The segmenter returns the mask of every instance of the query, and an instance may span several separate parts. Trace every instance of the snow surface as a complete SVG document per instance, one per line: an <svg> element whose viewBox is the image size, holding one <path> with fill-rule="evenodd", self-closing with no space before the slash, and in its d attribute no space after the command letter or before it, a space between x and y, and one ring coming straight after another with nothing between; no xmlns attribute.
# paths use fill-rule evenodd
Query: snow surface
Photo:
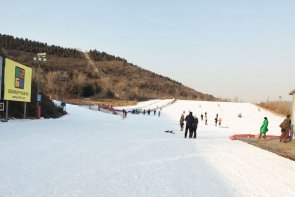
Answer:
<svg viewBox="0 0 295 197"><path fill-rule="evenodd" d="M59 197L126 196L245 196L295 196L295 167L294 162L266 151L239 141L231 141L228 137L233 134L240 133L252 133L257 134L265 115L269 120L269 133L279 135L279 124L284 118L261 109L249 103L227 103L192 101L179 101L162 109L161 117L150 115L136 115L128 114L127 119L122 120L121 116L103 113L67 104L67 110L69 114L59 119L23 120L11 120L6 123L0 123L0 197L50 197L55 196ZM184 139L184 133L179 131L179 118L184 109L186 113L190 110L199 117L201 113L207 112L209 125L205 125L200 120L197 139ZM160 101L141 102L137 107L150 108L164 105L172 100ZM222 127L214 127L214 119L217 112L223 120ZM165 130L173 130L175 134L166 133ZM244 117L238 118L239 112Z"/></svg>

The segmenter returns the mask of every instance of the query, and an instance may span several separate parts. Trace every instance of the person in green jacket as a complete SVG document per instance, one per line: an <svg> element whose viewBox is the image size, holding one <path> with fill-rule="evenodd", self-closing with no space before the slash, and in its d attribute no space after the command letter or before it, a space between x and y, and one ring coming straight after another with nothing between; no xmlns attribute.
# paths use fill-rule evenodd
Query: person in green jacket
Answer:
<svg viewBox="0 0 295 197"><path fill-rule="evenodd" d="M266 133L268 130L268 121L267 117L264 117L264 120L262 126L260 127L260 131L259 138L258 138L259 140L262 136L263 134L263 138L266 139Z"/></svg>

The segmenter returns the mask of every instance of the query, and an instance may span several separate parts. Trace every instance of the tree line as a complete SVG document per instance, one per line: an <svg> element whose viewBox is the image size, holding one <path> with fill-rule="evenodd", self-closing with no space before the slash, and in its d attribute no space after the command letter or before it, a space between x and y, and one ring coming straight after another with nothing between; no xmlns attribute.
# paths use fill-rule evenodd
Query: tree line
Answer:
<svg viewBox="0 0 295 197"><path fill-rule="evenodd" d="M20 38L16 38L12 36L3 34L0 34L0 49L14 50L18 50L36 54L42 52L44 52L50 55L55 55L63 57L67 57L82 58L84 57L82 52L76 49L70 48L66 48L58 46L52 45L47 45L47 43L44 43L30 40L26 38L27 39Z"/></svg>
<svg viewBox="0 0 295 197"><path fill-rule="evenodd" d="M90 50L89 53L90 57L95 61L107 61L116 60L126 62L128 61L123 58L116 56L108 54L104 52L100 52L95 49L94 50Z"/></svg>

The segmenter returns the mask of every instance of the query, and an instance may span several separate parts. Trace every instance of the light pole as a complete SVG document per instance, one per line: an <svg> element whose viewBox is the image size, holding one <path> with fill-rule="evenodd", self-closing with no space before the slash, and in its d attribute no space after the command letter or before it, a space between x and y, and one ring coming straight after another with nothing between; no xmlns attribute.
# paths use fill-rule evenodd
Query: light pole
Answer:
<svg viewBox="0 0 295 197"><path fill-rule="evenodd" d="M34 61L38 62L37 75L37 91L36 100L37 98L36 107L36 118L39 119L40 119L41 113L41 107L40 102L41 104L40 86L39 84L40 78L39 80L40 76L39 77L40 73L40 68L41 62L46 62L46 53L39 53L34 57Z"/></svg>

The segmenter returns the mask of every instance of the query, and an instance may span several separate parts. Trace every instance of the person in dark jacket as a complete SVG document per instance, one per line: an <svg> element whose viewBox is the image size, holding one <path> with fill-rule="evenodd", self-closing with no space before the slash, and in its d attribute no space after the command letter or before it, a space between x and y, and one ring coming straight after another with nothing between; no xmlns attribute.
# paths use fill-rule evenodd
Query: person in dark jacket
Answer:
<svg viewBox="0 0 295 197"><path fill-rule="evenodd" d="M195 116L192 124L192 127L189 138L196 138L196 133L198 125L198 118L196 117Z"/></svg>
<svg viewBox="0 0 295 197"><path fill-rule="evenodd" d="M189 116L188 114L185 119L186 122L185 135L184 137L186 138L187 136L188 130L190 134L192 131L192 126L194 119L192 112L189 112Z"/></svg>
<svg viewBox="0 0 295 197"><path fill-rule="evenodd" d="M283 141L286 143L287 141L288 143L289 133L291 129L291 122L290 115L287 115L286 119L284 119L284 121L280 124L281 130L280 142Z"/></svg>

